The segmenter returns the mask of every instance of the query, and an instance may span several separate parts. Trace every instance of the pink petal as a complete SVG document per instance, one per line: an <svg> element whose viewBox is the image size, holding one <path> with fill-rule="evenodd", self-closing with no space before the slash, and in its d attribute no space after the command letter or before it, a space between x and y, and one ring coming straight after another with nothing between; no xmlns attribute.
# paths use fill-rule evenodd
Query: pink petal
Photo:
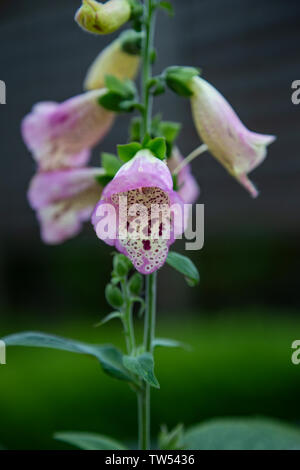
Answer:
<svg viewBox="0 0 300 470"><path fill-rule="evenodd" d="M200 194L200 188L197 182L192 173L191 166L189 165L185 165L178 174L177 182L178 188L178 192L184 202L188 204L192 204L196 202ZM167 163L172 174L183 160L183 158L178 148L174 146L172 154Z"/></svg>
<svg viewBox="0 0 300 470"><path fill-rule="evenodd" d="M89 157L91 148L97 144L105 135L111 127L114 117L113 113L107 111L98 104L98 100L106 90L102 90L92 91L72 98L60 104L49 102L40 103L34 106L32 112L23 119L22 126L22 133L24 141L38 163L40 168L45 171L66 167L81 166L85 164Z"/></svg>
<svg viewBox="0 0 300 470"><path fill-rule="evenodd" d="M101 194L101 188L96 180L97 175L103 174L103 170L95 168L83 168L79 169L42 173L37 174L33 179L30 186L28 194L28 198L31 205L37 212L37 216L41 226L41 235L44 242L51 244L58 244L78 234L81 229L83 222L89 220L96 204Z"/></svg>
<svg viewBox="0 0 300 470"><path fill-rule="evenodd" d="M246 128L230 105L225 99L211 84L199 77L192 79L192 85L193 97L191 98L192 108L195 124L199 134L204 143L208 146L209 150L229 172L233 176L245 186L252 195L257 195L255 188L249 180L245 176L262 163L266 156L267 152L267 147L275 140L274 136L258 134L250 131Z"/></svg>

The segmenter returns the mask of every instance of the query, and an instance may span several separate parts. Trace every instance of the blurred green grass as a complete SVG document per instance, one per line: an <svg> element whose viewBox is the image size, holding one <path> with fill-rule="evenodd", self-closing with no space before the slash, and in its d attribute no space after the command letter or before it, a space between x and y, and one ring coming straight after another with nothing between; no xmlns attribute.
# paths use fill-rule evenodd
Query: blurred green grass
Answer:
<svg viewBox="0 0 300 470"><path fill-rule="evenodd" d="M246 312L225 311L213 316L184 312L180 316L158 319L157 336L178 339L191 345L192 351L173 349L157 349L155 354L157 375L162 390L152 392L152 418L153 430L156 434L161 423L173 426L180 422L190 425L214 416L259 415L273 416L300 423L300 405L298 395L300 384L300 368L291 363L291 343L300 337L300 318L292 312L284 311L270 312L260 307ZM7 350L7 365L0 367L1 398L0 403L0 442L8 449L61 449L67 446L52 440L54 431L71 430L98 432L128 441L135 439L136 425L135 397L126 384L110 378L103 373L96 360L70 353L41 349L14 347ZM8 315L1 322L1 336L14 332L31 329L44 331L94 343L113 343L123 347L123 339L117 322L96 329L92 327L90 318L82 316L82 322L64 316L64 323L57 320L45 326L45 319L38 322L25 316L18 323L10 324Z"/></svg>

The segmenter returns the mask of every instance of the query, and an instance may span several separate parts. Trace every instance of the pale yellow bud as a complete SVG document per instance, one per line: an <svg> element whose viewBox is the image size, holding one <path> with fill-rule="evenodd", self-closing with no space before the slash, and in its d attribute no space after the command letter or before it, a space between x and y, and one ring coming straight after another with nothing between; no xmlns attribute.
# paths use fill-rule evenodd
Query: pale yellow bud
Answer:
<svg viewBox="0 0 300 470"><path fill-rule="evenodd" d="M105 86L105 75L112 75L121 80L128 79L134 80L138 72L140 61L140 56L129 54L122 49L122 42L120 39L116 39L99 54L90 67L87 73L84 83L84 88L87 90L92 90L102 88Z"/></svg>
<svg viewBox="0 0 300 470"><path fill-rule="evenodd" d="M122 25L128 21L131 15L131 8L129 0L110 0L105 3L100 3L94 0L83 0L83 4L76 13L75 18L80 27L89 32L96 34L109 34L119 29Z"/></svg>

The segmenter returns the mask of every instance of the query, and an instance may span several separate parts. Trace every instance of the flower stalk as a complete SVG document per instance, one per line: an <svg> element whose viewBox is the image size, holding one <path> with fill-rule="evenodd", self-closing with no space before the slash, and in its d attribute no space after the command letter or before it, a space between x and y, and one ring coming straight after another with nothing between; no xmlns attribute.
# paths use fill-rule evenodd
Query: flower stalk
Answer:
<svg viewBox="0 0 300 470"><path fill-rule="evenodd" d="M129 295L127 285L127 280L125 279L121 281L122 292L124 300L123 321L124 332L126 341L127 350L128 354L132 354L135 349L135 337L133 324L132 313L132 301Z"/></svg>
<svg viewBox="0 0 300 470"><path fill-rule="evenodd" d="M152 77L152 57L155 23L155 6L152 0L145 0L144 7L144 17L143 21L144 35L142 46L142 73L141 94L143 107L142 126L142 133L143 138L150 130L152 109L152 96L150 92L150 85Z"/></svg>
<svg viewBox="0 0 300 470"><path fill-rule="evenodd" d="M172 174L174 175L178 175L181 171L184 168L188 165L196 158L203 153L205 153L208 149L208 148L206 144L202 144L193 151L183 160L181 162L175 169Z"/></svg>
<svg viewBox="0 0 300 470"><path fill-rule="evenodd" d="M150 133L152 109L152 97L149 86L152 76L152 57L155 23L155 7L152 0L145 0L144 9L144 38L142 46L142 98L143 110L141 135L143 139L147 133ZM146 276L146 307L144 323L144 348L146 352L152 352L152 348L155 331L156 305L156 281L157 277L156 272ZM138 395L139 450L146 450L150 449L150 432L151 428L150 403L150 386L144 382L142 389Z"/></svg>

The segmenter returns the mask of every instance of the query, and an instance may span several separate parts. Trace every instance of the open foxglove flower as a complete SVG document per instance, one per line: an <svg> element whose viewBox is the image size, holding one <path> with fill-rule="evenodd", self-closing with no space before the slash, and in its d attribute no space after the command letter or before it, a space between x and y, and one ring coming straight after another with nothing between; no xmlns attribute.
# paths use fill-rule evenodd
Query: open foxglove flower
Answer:
<svg viewBox="0 0 300 470"><path fill-rule="evenodd" d="M176 237L182 234L185 228L183 200L173 189L173 182L171 174L166 164L157 158L148 150L139 150L134 158L122 166L113 179L103 190L102 196L93 213L92 221L98 237L128 257L138 271L144 274L149 274L160 268L165 262L169 247L174 242Z"/></svg>
<svg viewBox="0 0 300 470"><path fill-rule="evenodd" d="M62 170L47 172L41 172L34 176L29 187L28 196L29 202L32 208L37 211L37 215L41 226L41 236L44 242L50 244L58 244L78 234L81 229L82 223L90 219L93 210L101 194L101 188L95 177L103 174L102 168L75 168L73 169Z"/></svg>
<svg viewBox="0 0 300 470"><path fill-rule="evenodd" d="M177 181L178 193L182 199L186 204L191 204L195 203L200 193L200 189L198 184L192 173L190 165L185 165L179 170L177 177ZM172 174L184 160L178 148L179 147L173 147L172 153L170 157L167 162L169 168Z"/></svg>
<svg viewBox="0 0 300 470"><path fill-rule="evenodd" d="M258 196L258 191L249 179L247 175L261 163L265 159L267 152L267 146L274 142L275 137L271 135L265 135L252 132L246 128L230 105L224 98L211 84L199 77L194 77L191 81L191 88L193 95L191 98L192 110L195 124L198 132L203 142L207 145L209 150L229 172L233 176L248 190L253 197Z"/></svg>
<svg viewBox="0 0 300 470"><path fill-rule="evenodd" d="M60 104L52 102L43 102L34 106L32 112L23 119L22 126L22 132L23 138L27 146L32 153L41 170L46 171L66 167L82 166L88 161L90 154L90 149L98 143L106 134L112 125L114 118L114 114L101 107L98 102L99 98L106 92L105 88L100 90L88 92L70 99Z"/></svg>

